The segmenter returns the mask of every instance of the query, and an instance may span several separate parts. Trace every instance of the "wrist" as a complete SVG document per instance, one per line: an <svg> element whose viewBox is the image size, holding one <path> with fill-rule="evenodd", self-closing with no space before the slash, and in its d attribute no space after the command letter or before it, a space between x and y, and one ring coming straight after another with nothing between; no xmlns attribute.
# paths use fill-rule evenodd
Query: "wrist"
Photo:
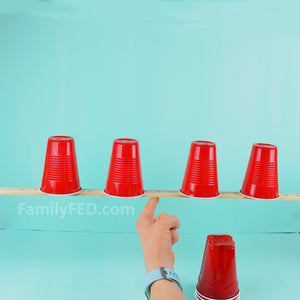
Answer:
<svg viewBox="0 0 300 300"><path fill-rule="evenodd" d="M165 278L158 280L152 283L152 285L150 287L150 291L164 289L169 286L179 287L178 286L175 282L174 282L168 279L163 279Z"/></svg>
<svg viewBox="0 0 300 300"><path fill-rule="evenodd" d="M163 267L174 270L174 262L175 260L174 255L153 255L153 253L148 254L150 255L144 255L144 256L146 271L148 273L156 269Z"/></svg>

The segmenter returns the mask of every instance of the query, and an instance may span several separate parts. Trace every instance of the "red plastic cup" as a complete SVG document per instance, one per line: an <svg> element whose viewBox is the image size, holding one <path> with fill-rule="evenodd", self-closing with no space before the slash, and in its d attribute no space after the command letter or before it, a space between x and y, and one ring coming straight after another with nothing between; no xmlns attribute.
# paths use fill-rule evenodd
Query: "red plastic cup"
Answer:
<svg viewBox="0 0 300 300"><path fill-rule="evenodd" d="M278 184L278 176L277 153L277 148L275 145L259 143L253 144L253 146L245 177L242 188L240 192L243 196L256 199L276 199L279 197Z"/></svg>
<svg viewBox="0 0 300 300"><path fill-rule="evenodd" d="M206 141L192 141L190 151L183 182L180 192L185 196L197 198L218 198L220 194L218 186L217 169L216 148L216 144L212 142Z"/></svg>
<svg viewBox="0 0 300 300"><path fill-rule="evenodd" d="M79 193L81 190L79 179L75 148L74 138L67 136L53 136L48 138L48 142L43 175L42 184L40 190L42 193L52 195L71 195Z"/></svg>
<svg viewBox="0 0 300 300"><path fill-rule="evenodd" d="M144 193L140 160L139 149L139 144L137 140L124 138L114 140L113 145L111 159L105 190L104 192L109 196L120 197L135 197L142 196Z"/></svg>
<svg viewBox="0 0 300 300"><path fill-rule="evenodd" d="M201 269L196 288L195 295L198 300L212 300L216 299L229 300L239 300L239 290L236 271L235 250L235 244L231 236L227 235L209 235L207 238L205 250Z"/></svg>

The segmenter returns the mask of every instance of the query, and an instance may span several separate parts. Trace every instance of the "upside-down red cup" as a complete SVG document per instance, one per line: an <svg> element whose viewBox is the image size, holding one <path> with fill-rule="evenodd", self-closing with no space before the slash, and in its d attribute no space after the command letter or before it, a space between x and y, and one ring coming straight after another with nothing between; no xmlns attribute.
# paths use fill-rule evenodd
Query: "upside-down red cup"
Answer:
<svg viewBox="0 0 300 300"><path fill-rule="evenodd" d="M261 143L257 143L253 145L247 169L242 188L240 192L243 196L256 199L276 199L279 197L278 182L277 148L275 145Z"/></svg>
<svg viewBox="0 0 300 300"><path fill-rule="evenodd" d="M106 195L117 197L135 197L142 196L144 193L142 176L138 141L134 139L122 138L120 139L115 139L113 143L112 153L110 163L106 186L104 191Z"/></svg>
<svg viewBox="0 0 300 300"><path fill-rule="evenodd" d="M196 287L195 295L198 300L213 300L217 299L228 300L239 300L239 291L236 268L235 251L235 244L231 236L227 235L209 235L207 238L205 250L200 273Z"/></svg>
<svg viewBox="0 0 300 300"><path fill-rule="evenodd" d="M46 154L42 184L40 190L42 193L52 195L71 195L79 193L81 190L79 179L75 148L74 138L67 136L53 136L48 138L48 141Z"/></svg>
<svg viewBox="0 0 300 300"><path fill-rule="evenodd" d="M216 198L220 196L218 185L217 170L216 145L215 143L207 141L192 141L191 146L183 182L180 192L184 195L189 197L200 198Z"/></svg>

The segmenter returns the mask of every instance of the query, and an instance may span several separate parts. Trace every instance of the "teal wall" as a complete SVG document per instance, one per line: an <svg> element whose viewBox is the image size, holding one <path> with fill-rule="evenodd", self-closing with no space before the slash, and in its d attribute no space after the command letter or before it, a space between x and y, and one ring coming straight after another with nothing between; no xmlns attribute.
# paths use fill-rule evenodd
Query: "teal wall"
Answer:
<svg viewBox="0 0 300 300"><path fill-rule="evenodd" d="M274 143L278 146L280 193L300 193L300 132L299 128L300 94L300 0L164 0L88 0L0 0L0 187L40 187L48 135L70 135L75 137L80 179L83 188L104 188L108 169L113 138L130 137L139 139L145 189L180 189L191 142L199 138L217 142L219 185L221 191L240 191L252 146L256 142ZM148 198L122 199L87 197L0 196L0 281L1 299L18 300L44 300L143 299L142 281L145 273L142 254L134 224ZM174 247L176 258L175 268L182 280L187 300L194 299L194 290L200 268L207 233L231 233L236 243L237 267L242 300L264 300L299 299L300 257L300 201L263 201L240 199L199 200L184 198L162 198L158 210L178 215L181 223L179 243ZM54 203L67 206L71 202L92 204L99 206L134 206L135 215L69 215L62 219L60 215L35 216L18 215L18 204L43 205Z"/></svg>
<svg viewBox="0 0 300 300"><path fill-rule="evenodd" d="M256 142L274 143L278 146L280 193L299 193L300 169L299 149L300 143L299 117L300 77L300 40L299 1L154 1L76 1L72 0L26 1L6 1L0 4L0 85L1 115L0 186L17 187L40 187L47 140L50 135L73 135L75 139L82 188L104 188L107 174L113 138L131 137L139 139L145 189L180 189L191 140L206 139L217 143L219 181L220 191L240 191L252 144ZM296 232L300 230L300 203L284 201L225 200L162 199L159 209L178 214L183 225L182 232L192 233L223 232L233 233L258 232ZM90 201L99 205L134 205L136 215L123 217L71 216L64 218L50 216L18 216L17 209L19 201L36 204L58 200L51 197L24 197L0 196L0 224L2 228L115 232L134 232L134 222L147 199L121 200L106 198L76 198L76 201ZM59 198L62 204L75 198Z"/></svg>

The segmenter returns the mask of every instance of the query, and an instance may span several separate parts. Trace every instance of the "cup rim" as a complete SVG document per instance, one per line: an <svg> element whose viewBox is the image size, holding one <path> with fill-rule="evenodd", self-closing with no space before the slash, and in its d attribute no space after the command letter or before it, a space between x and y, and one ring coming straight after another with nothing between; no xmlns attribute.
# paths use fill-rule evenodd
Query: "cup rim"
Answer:
<svg viewBox="0 0 300 300"><path fill-rule="evenodd" d="M181 194L186 197L190 198L199 199L205 199L203 200L208 199L208 200L211 199L216 199L221 197L221 193L219 192L220 193L216 196L210 197L198 197L192 196L185 194L180 190L179 189L180 194Z"/></svg>
<svg viewBox="0 0 300 300"><path fill-rule="evenodd" d="M116 198L120 198L125 199L123 198L128 198L128 199L141 197L145 195L146 192L145 189L141 195L133 196L117 196L109 194L103 190L103 193L107 196Z"/></svg>
<svg viewBox="0 0 300 300"><path fill-rule="evenodd" d="M216 299L207 297L201 294L197 289L197 286L195 289L195 295L198 300L197 296L201 297L204 300L220 300L222 299ZM240 291L239 289L237 295L234 296L234 297L223 299L222 300L239 300L240 298Z"/></svg>
<svg viewBox="0 0 300 300"><path fill-rule="evenodd" d="M280 198L280 194L277 198L258 198L250 196L243 194L240 190L239 192L240 194L245 197L250 199L259 200L263 200L267 201L272 200L278 200Z"/></svg>
<svg viewBox="0 0 300 300"><path fill-rule="evenodd" d="M40 193L45 194L43 195L56 196L70 196L78 194L82 191L82 189L80 186L80 190L76 192L67 194L57 194L47 193L42 191L40 187L39 189Z"/></svg>

